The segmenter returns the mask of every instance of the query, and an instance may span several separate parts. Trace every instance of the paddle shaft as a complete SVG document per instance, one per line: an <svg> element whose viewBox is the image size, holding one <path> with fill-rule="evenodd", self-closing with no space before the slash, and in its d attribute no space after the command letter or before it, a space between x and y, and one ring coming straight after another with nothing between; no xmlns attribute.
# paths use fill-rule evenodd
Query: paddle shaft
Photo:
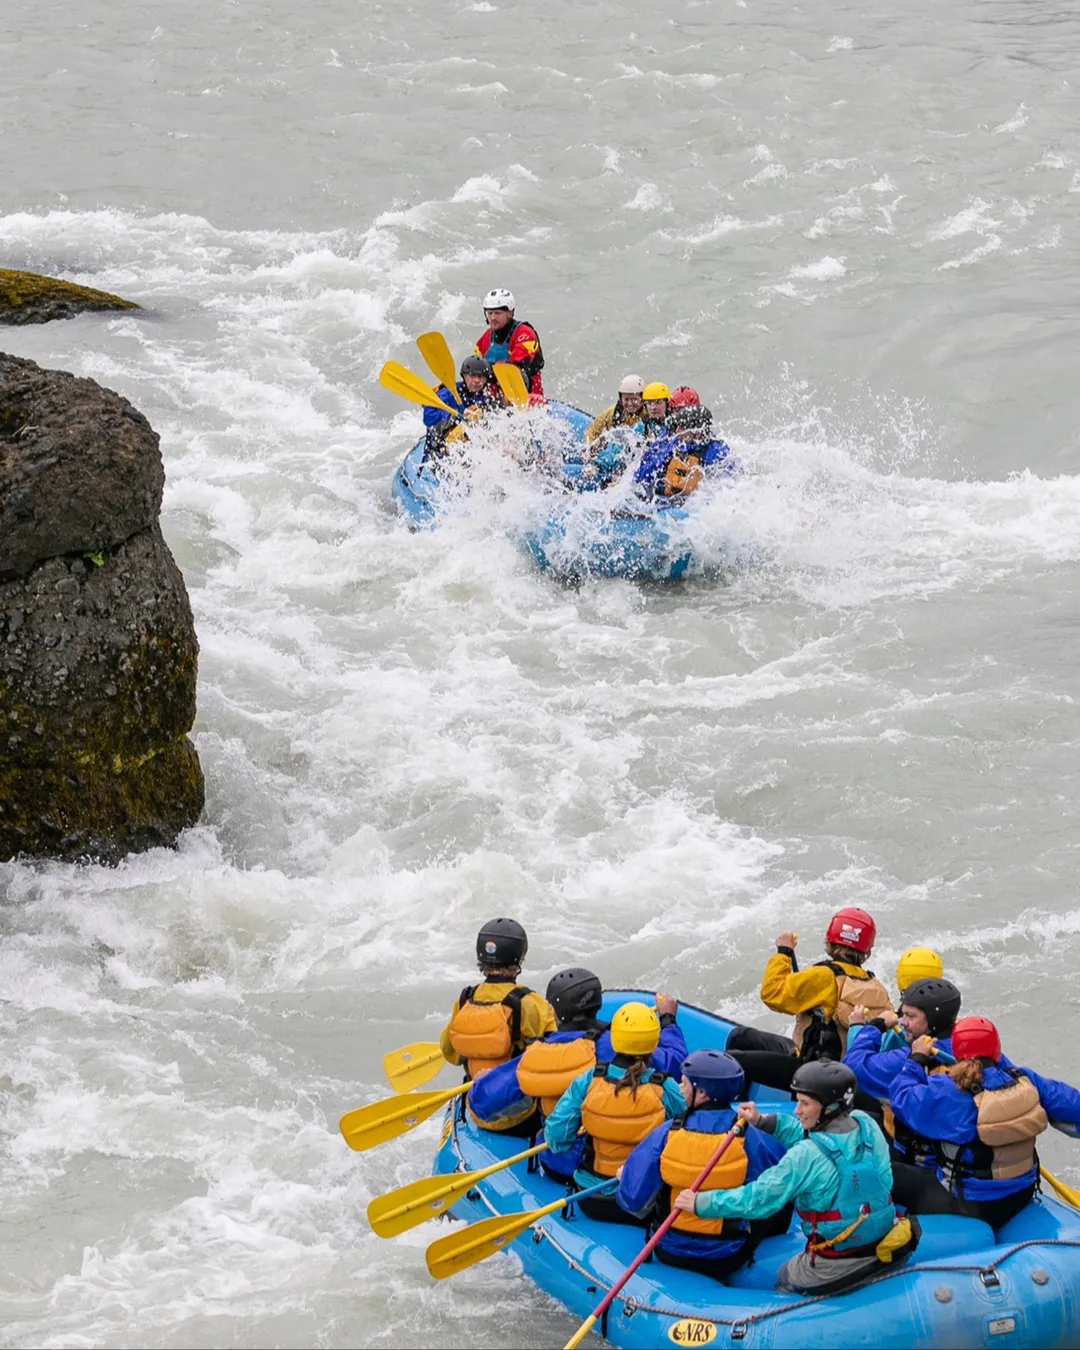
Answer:
<svg viewBox="0 0 1080 1350"><path fill-rule="evenodd" d="M1061 1200L1071 1205L1075 1208L1080 1209L1080 1193L1061 1181L1041 1165L1039 1171L1040 1175L1052 1188Z"/></svg>
<svg viewBox="0 0 1080 1350"><path fill-rule="evenodd" d="M673 1209L631 1264L566 1345L565 1350L574 1350L611 1305L619 1293L642 1263L647 1259L678 1217L681 1211ZM726 1135L700 1174L689 1188L695 1195L704 1184L713 1169L738 1135L742 1133L744 1126L740 1120Z"/></svg>

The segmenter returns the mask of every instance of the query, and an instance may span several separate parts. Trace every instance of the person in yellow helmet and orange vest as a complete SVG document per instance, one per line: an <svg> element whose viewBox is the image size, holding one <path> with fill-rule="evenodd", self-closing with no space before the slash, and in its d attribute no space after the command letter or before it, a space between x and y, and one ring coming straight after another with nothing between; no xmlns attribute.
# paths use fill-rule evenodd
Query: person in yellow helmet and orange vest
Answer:
<svg viewBox="0 0 1080 1350"><path fill-rule="evenodd" d="M564 1091L578 1076L614 1059L609 1024L598 1019L603 997L601 980L589 970L575 967L558 972L547 985L546 996L556 1015L559 1029L530 1044L522 1055L485 1073L471 1088L466 1102L469 1115L484 1127L498 1129L501 1122L525 1119L535 1103L542 1119L547 1119ZM661 1027L659 1044L650 1057L650 1067L675 1075L687 1054L686 1042L677 1021L678 1002L667 994L656 994L656 1010ZM571 1152L539 1155L540 1167L553 1179L569 1183L582 1160L585 1141L581 1138Z"/></svg>
<svg viewBox="0 0 1080 1350"><path fill-rule="evenodd" d="M498 918L485 923L478 933L476 945L478 967L484 978L481 983L462 989L439 1041L444 1056L449 1063L463 1065L466 1078L472 1080L521 1053L527 1045L556 1029L555 1014L545 999L518 981L528 946L526 931L514 919ZM526 1117L496 1127L506 1132L528 1135L532 1132Z"/></svg>
<svg viewBox="0 0 1080 1350"><path fill-rule="evenodd" d="M799 972L795 960L796 934L786 930L776 938L776 954L769 959L761 983L761 999L773 1011L795 1014L796 1020L792 1039L746 1026L735 1027L725 1048L738 1059L750 1081L790 1091L792 1076L801 1063L827 1058L838 1061L844 1056L850 1015L857 1005L866 1008L872 1017L893 1009L891 997L882 983L864 965L872 950L877 929L870 914L852 906L835 912L825 933L825 959ZM879 1116L881 1109L876 1100L860 1092L856 1102L860 1109Z"/></svg>
<svg viewBox="0 0 1080 1350"><path fill-rule="evenodd" d="M745 1077L737 1062L724 1052L702 1049L689 1054L681 1066L681 1086L688 1113L680 1119L660 1125L634 1148L621 1170L616 1202L630 1213L658 1225L670 1214L675 1196L693 1184L711 1158L723 1136L740 1120L733 1106L744 1093ZM655 1250L661 1263L693 1270L723 1281L751 1260L756 1245L765 1238L787 1232L793 1208L788 1204L772 1217L749 1224L739 1219L705 1219L682 1211ZM733 1141L703 1183L702 1192L733 1188L753 1181L782 1158L787 1146L753 1125Z"/></svg>
<svg viewBox="0 0 1080 1350"><path fill-rule="evenodd" d="M544 1137L552 1153L570 1153L577 1145L579 1129L585 1128L585 1147L582 1162L573 1175L581 1190L607 1179L614 1179L635 1145L659 1125L682 1114L686 1105L676 1080L650 1065L649 1060L659 1045L661 1028L656 1011L637 1001L629 1001L617 1010L609 1027L613 1059L579 1075L562 1094L544 1125ZM639 1222L618 1206L613 1197L592 1196L581 1201L582 1212L593 1218L635 1224Z"/></svg>

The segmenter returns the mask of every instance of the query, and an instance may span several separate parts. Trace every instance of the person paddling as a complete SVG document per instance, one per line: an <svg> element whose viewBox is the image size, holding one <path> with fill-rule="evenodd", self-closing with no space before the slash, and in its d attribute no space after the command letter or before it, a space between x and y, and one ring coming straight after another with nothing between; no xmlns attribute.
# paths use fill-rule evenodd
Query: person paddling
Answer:
<svg viewBox="0 0 1080 1350"><path fill-rule="evenodd" d="M996 1228L1008 1222L1032 1200L1039 1179L1035 1141L1052 1122L1062 1124L1070 1134L1080 1123L1080 1090L1013 1064L1003 1055L996 1025L983 1016L960 1019L952 1029L951 1048L957 1062L941 1073L934 1073L933 1038L927 1034L912 1042L909 1058L892 1081L890 1103L898 1121L932 1142L937 1167L933 1170L894 1164L894 1188L897 1201L920 1214L952 1213L982 1219Z"/></svg>
<svg viewBox="0 0 1080 1350"><path fill-rule="evenodd" d="M579 1129L585 1129L585 1146L581 1164L574 1173L574 1182L582 1189L614 1177L636 1144L665 1120L681 1115L686 1107L677 1081L650 1065L650 1058L659 1045L661 1028L656 1011L639 1002L632 1001L622 1005L613 1016L610 1031L613 1059L579 1075L563 1093L545 1123L544 1136L552 1154L569 1153L577 1147ZM623 1223L638 1223L611 1198L593 1196L581 1202L582 1211L591 1217Z"/></svg>
<svg viewBox="0 0 1080 1350"><path fill-rule="evenodd" d="M473 354L463 360L460 367L460 377L453 393L441 384L434 392L445 404L453 405L456 401L464 420L472 422L481 420L489 412L505 406L505 400L494 378L492 367L486 359ZM462 428L462 421L452 415L449 409L424 406L423 418L426 429L424 463L445 455L448 441Z"/></svg>
<svg viewBox="0 0 1080 1350"><path fill-rule="evenodd" d="M962 1005L961 992L949 981L937 977L911 981L902 996L899 1015L900 1044L890 1049L884 1045L889 1028L897 1023L897 1015L888 1011L871 1020L867 1009L857 1006L850 1017L848 1047L843 1061L855 1072L860 1090L877 1099L883 1109L883 1127L889 1137L893 1160L921 1167L934 1167L934 1152L931 1144L895 1118L889 1102L890 1091L897 1074L908 1061L910 1044L924 1035L932 1038L936 1067L929 1072L943 1072L953 1058L950 1036Z"/></svg>
<svg viewBox="0 0 1080 1350"><path fill-rule="evenodd" d="M853 1108L856 1086L853 1070L828 1059L800 1065L791 1083L796 1095L795 1115L763 1115L752 1102L739 1107L739 1115L790 1147L782 1159L749 1185L697 1193L684 1189L675 1199L676 1208L703 1219L762 1219L775 1214L793 1200L807 1240L805 1250L785 1263L778 1273L776 1288L803 1293L835 1293L849 1288L913 1252L920 1238L917 1222L898 1218L890 1194L892 1176L885 1138L871 1117Z"/></svg>
<svg viewBox="0 0 1080 1350"><path fill-rule="evenodd" d="M557 1017L558 1029L531 1043L522 1055L485 1073L469 1091L467 1105L471 1116L487 1128L498 1128L500 1120L522 1120L535 1103L542 1121L550 1115L562 1094L578 1076L593 1070L597 1063L609 1063L615 1058L608 1023L598 1019L603 997L601 982L593 972L577 967L558 972L548 984L546 996ZM675 1075L687 1054L686 1042L677 1022L677 1001L666 994L656 994L656 1010L660 1025L660 1041L648 1060L651 1068ZM576 1147L565 1153L544 1153L538 1160L544 1171L556 1180L570 1181L583 1160L585 1141L579 1137Z"/></svg>
<svg viewBox="0 0 1080 1350"><path fill-rule="evenodd" d="M619 1172L618 1204L634 1216L659 1224L671 1212L673 1197L694 1182L716 1149L719 1137L730 1131L739 1119L732 1105L743 1093L746 1081L739 1065L727 1054L713 1050L697 1050L683 1061L681 1086L687 1109L685 1117L660 1125L634 1148ZM755 1246L766 1237L786 1232L791 1218L790 1204L768 1220L749 1224L740 1220L699 1218L682 1210L655 1250L662 1263L703 1273L722 1281L751 1260ZM743 1138L736 1138L702 1184L703 1192L732 1188L754 1180L782 1158L786 1146L752 1125Z"/></svg>
<svg viewBox="0 0 1080 1350"><path fill-rule="evenodd" d="M484 924L476 938L477 963L484 981L463 989L454 1005L451 1016L439 1039L444 1058L451 1064L463 1064L466 1078L474 1080L523 1051L528 1044L556 1029L555 1015L546 1000L519 982L522 964L529 948L525 929L512 918L496 918ZM522 1118L491 1127L528 1136L531 1131L527 1117L533 1114L532 1104Z"/></svg>
<svg viewBox="0 0 1080 1350"><path fill-rule="evenodd" d="M788 929L776 938L776 954L769 959L762 978L761 999L772 1010L796 1015L793 1038L738 1025L729 1037L726 1049L738 1059L750 1081L789 1090L798 1064L826 1057L839 1060L844 1054L850 1017L856 1006L864 1006L873 1017L891 1011L892 1002L887 990L866 966L877 935L873 917L859 908L844 908L834 913L825 933L826 958L799 972L795 967L796 934ZM859 1098L859 1108L874 1113L880 1109L872 1096Z"/></svg>

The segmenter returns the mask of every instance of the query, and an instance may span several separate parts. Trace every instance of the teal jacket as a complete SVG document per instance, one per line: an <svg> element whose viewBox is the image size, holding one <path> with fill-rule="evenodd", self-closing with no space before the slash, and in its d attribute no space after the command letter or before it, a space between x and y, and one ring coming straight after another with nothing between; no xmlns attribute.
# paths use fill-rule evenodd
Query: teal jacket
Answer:
<svg viewBox="0 0 1080 1350"><path fill-rule="evenodd" d="M565 1153L573 1149L578 1141L578 1134L582 1121L582 1105L594 1077L594 1070L589 1069L572 1082L559 1099L551 1114L547 1117L544 1128L544 1138L553 1153ZM673 1119L685 1113L686 1105L677 1081L670 1077L665 1077L662 1084L662 1100L667 1120ZM574 1173L579 1185L588 1186L600 1179L587 1169L581 1167ZM616 1062L610 1066L609 1078L615 1079L623 1077L627 1069Z"/></svg>
<svg viewBox="0 0 1080 1350"><path fill-rule="evenodd" d="M800 1210L827 1211L833 1207L839 1188L837 1167L810 1141L795 1116L784 1114L762 1119L762 1126L789 1149L783 1158L753 1182L737 1188L698 1193L695 1204L695 1214L706 1219L727 1218L761 1219L774 1215L792 1200ZM892 1188L892 1172L886 1138L874 1125L873 1164L887 1194ZM843 1133L828 1127L827 1132L839 1141L852 1156L859 1137L858 1129ZM851 1111L850 1116L873 1120L860 1112Z"/></svg>

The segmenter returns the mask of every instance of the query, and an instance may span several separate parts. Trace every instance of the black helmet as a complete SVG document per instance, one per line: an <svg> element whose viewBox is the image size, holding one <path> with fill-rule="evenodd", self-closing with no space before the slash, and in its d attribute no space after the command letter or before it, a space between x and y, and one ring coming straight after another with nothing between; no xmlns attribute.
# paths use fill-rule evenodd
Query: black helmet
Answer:
<svg viewBox="0 0 1080 1350"><path fill-rule="evenodd" d="M483 357L472 353L462 361L460 368L460 374L463 379L467 375L483 375L489 382L493 377L493 370L491 364Z"/></svg>
<svg viewBox="0 0 1080 1350"><path fill-rule="evenodd" d="M527 936L522 926L513 919L497 918L486 922L478 933L476 945L477 957L482 965L496 967L514 966L522 964L528 949Z"/></svg>
<svg viewBox="0 0 1080 1350"><path fill-rule="evenodd" d="M961 1006L961 994L957 987L948 980L936 978L924 978L915 981L906 988L901 996L901 1008L906 1004L925 1012L929 1032L932 1036L940 1038L951 1032L959 1014Z"/></svg>
<svg viewBox="0 0 1080 1350"><path fill-rule="evenodd" d="M595 1017L601 1007L602 997L602 986L598 976L583 968L571 968L559 972L553 976L547 987L546 997L561 1024L579 1018Z"/></svg>
<svg viewBox="0 0 1080 1350"><path fill-rule="evenodd" d="M666 430L672 434L685 431L700 432L702 440L711 439L713 432L713 417L710 409L700 404L675 408L666 419Z"/></svg>
<svg viewBox="0 0 1080 1350"><path fill-rule="evenodd" d="M822 1104L823 1110L816 1128L820 1128L838 1116L850 1110L853 1104L857 1087L857 1080L854 1071L843 1063L827 1059L818 1059L801 1065L791 1079L791 1090L817 1100Z"/></svg>

